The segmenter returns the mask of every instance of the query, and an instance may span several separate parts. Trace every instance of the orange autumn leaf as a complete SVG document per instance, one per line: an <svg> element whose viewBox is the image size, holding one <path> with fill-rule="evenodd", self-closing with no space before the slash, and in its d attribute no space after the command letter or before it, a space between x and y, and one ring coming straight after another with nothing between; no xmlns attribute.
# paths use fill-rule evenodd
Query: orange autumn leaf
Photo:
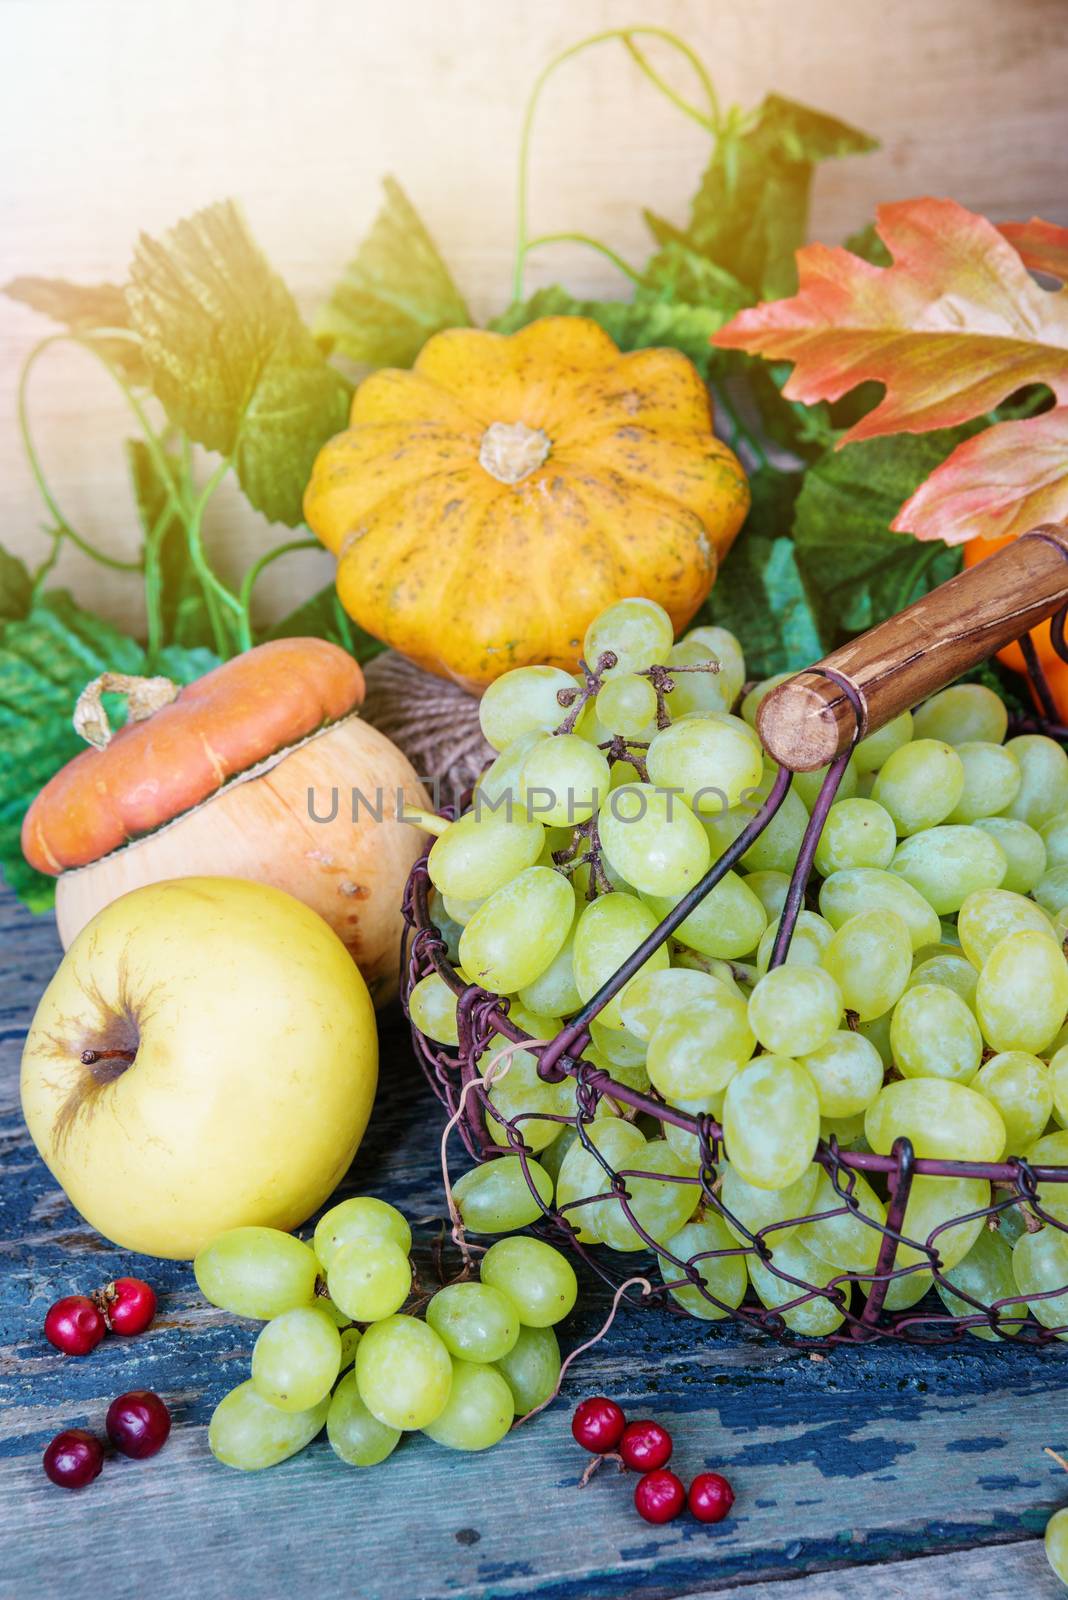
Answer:
<svg viewBox="0 0 1068 1600"><path fill-rule="evenodd" d="M960 446L908 501L893 524L894 530L951 543L1013 534L1068 513L1068 293L1051 293L1036 283L1027 269L1068 276L1068 231L1040 221L1005 225L1004 230L953 202L927 198L880 207L876 229L893 258L890 267L874 266L843 248L810 245L798 252L799 293L742 311L711 339L715 345L795 363L783 395L805 403L838 399L865 380L882 383L885 395L838 443L957 425L983 415L1022 387L1042 383L1052 391L1059 408L1031 420L1000 423Z"/></svg>

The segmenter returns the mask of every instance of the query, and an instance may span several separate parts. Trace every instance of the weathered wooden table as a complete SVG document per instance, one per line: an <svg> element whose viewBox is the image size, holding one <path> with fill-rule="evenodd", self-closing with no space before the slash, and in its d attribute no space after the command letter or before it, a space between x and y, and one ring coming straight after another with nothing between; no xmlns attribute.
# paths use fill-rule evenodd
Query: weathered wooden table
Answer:
<svg viewBox="0 0 1068 1600"><path fill-rule="evenodd" d="M1063 1591L1045 1564L1040 1537L1051 1508L1068 1502L1068 1480L1041 1451L1068 1446L1068 1352L981 1345L927 1352L886 1347L833 1351L819 1361L769 1345L747 1332L625 1310L605 1341L575 1365L560 1403L485 1456L454 1455L415 1435L384 1466L364 1472L342 1466L323 1439L275 1470L247 1477L218 1465L207 1451L206 1424L216 1399L245 1376L256 1328L203 1305L188 1265L134 1260L106 1244L79 1219L36 1156L20 1120L17 1086L21 1042L39 995L61 954L52 919L34 919L0 895L0 1111L4 1152L0 1222L4 1266L0 1302L0 1594L4 1600L41 1600L87 1592L205 1600L263 1600L307 1594L378 1600L550 1600L716 1595L741 1600L981 1596L983 1600L1050 1600ZM682 1476L710 1466L730 1474L738 1496L732 1517L711 1529L684 1517L660 1530L640 1522L631 1504L632 1483L606 1469L581 1493L575 1485L586 1460L569 1436L574 1401L591 1392L608 1392L634 1416L655 1415L672 1427ZM434 1235L442 1207L437 1151L441 1120L395 1022L385 1028L379 1107L344 1192L377 1192L402 1207L425 1243ZM53 1488L40 1469L43 1446L63 1426L101 1428L109 1398L130 1387L155 1387L172 1406L176 1424L165 1450L150 1462L109 1461L96 1483L76 1494ZM41 1324L50 1301L131 1270L146 1273L162 1293L155 1326L138 1340L109 1339L86 1359L63 1358L44 1341ZM603 1320L607 1296L591 1284L561 1335L565 1349L585 1339Z"/></svg>

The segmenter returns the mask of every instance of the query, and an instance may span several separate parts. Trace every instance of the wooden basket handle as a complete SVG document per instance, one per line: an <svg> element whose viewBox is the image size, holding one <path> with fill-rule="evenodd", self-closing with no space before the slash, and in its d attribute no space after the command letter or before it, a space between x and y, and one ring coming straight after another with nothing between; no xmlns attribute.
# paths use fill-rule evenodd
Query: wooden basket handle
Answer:
<svg viewBox="0 0 1068 1600"><path fill-rule="evenodd" d="M764 700L758 716L758 732L767 751L781 765L795 772L819 769L847 750L856 738L869 735L1054 614L1068 602L1068 525L1047 525L1035 529L922 597L903 611L833 652L820 662L777 687ZM861 709L859 720L849 695L838 678L849 684Z"/></svg>

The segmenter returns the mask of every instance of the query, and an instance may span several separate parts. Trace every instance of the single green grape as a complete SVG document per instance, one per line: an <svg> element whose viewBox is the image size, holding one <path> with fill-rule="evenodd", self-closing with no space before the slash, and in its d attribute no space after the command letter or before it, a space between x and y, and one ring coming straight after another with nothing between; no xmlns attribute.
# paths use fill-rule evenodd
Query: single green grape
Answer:
<svg viewBox="0 0 1068 1600"><path fill-rule="evenodd" d="M617 657L616 665L606 670L610 676L646 670L652 664L665 662L674 641L674 630L668 613L657 602L643 598L624 598L612 604L595 617L587 629L583 640L583 658L592 670L596 670L599 657L609 650Z"/></svg>
<svg viewBox="0 0 1068 1600"><path fill-rule="evenodd" d="M1046 850L1048 865L1052 867L1068 865L1068 814L1057 814L1042 822L1037 828Z"/></svg>
<svg viewBox="0 0 1068 1600"><path fill-rule="evenodd" d="M959 748L962 744L978 741L989 742L1000 745L1007 731L1008 717L1006 706L998 694L988 687L978 684L955 684L937 693L913 712L913 738L939 740Z"/></svg>
<svg viewBox="0 0 1068 1600"><path fill-rule="evenodd" d="M742 865L746 872L774 870L788 873L793 870L808 822L808 813L802 799L791 789L777 812L742 857ZM715 857L734 837L734 818L738 818L743 827L750 822L768 796L774 776L774 771L767 771L750 798L734 811L721 818L709 817L706 824ZM716 848L715 830L723 824L730 824L731 835Z"/></svg>
<svg viewBox="0 0 1068 1600"><path fill-rule="evenodd" d="M838 1189L828 1173L821 1167L810 1211L819 1219L804 1224L798 1233L804 1245L825 1264L841 1272L861 1274L875 1270L883 1235L881 1229L886 1217L886 1208L862 1173L841 1171Z"/></svg>
<svg viewBox="0 0 1068 1600"><path fill-rule="evenodd" d="M208 1444L214 1456L223 1464L244 1471L257 1471L276 1465L302 1450L321 1430L327 1418L330 1402L328 1395L311 1409L301 1412L283 1411L261 1396L250 1379L229 1392L216 1406L209 1423Z"/></svg>
<svg viewBox="0 0 1068 1600"><path fill-rule="evenodd" d="M649 1249L643 1234L655 1240L662 1240L676 1232L692 1215L700 1199L700 1191L692 1173L664 1138L649 1141L626 1166L654 1176L625 1176L628 1208L635 1221L633 1225L619 1202L603 1202L598 1224L602 1242L614 1250L626 1252Z"/></svg>
<svg viewBox="0 0 1068 1600"><path fill-rule="evenodd" d="M520 817L509 818L482 807L460 816L436 839L426 864L432 881L445 897L448 905L455 901L483 901L525 868L534 865L542 851L545 835L541 823Z"/></svg>
<svg viewBox="0 0 1068 1600"><path fill-rule="evenodd" d="M335 1304L357 1322L376 1322L393 1315L404 1303L410 1291L412 1278L411 1265L407 1254L390 1238L358 1239L344 1245L333 1254L328 1271L328 1291Z"/></svg>
<svg viewBox="0 0 1068 1600"><path fill-rule="evenodd" d="M1068 964L1061 949L1043 932L1026 930L1008 935L997 943L982 965L976 991L976 1011L985 1039L996 1051L1020 1050L1039 1055L1056 1037L1068 1012Z"/></svg>
<svg viewBox="0 0 1068 1600"><path fill-rule="evenodd" d="M720 986L716 991L679 1005L656 1028L649 1041L646 1066L651 1083L669 1100L698 1097L724 1090L734 1075L752 1057L756 1042L746 1002Z"/></svg>
<svg viewBox="0 0 1068 1600"><path fill-rule="evenodd" d="M522 1325L516 1342L511 1351L494 1364L505 1380L512 1394L516 1415L525 1415L550 1399L556 1391L561 1367L559 1344L553 1328Z"/></svg>
<svg viewBox="0 0 1068 1600"><path fill-rule="evenodd" d="M679 967L670 967L642 974L628 985L626 997L621 1006L621 1018L629 1035L647 1044L661 1022L670 1019L678 1009L691 1001L716 996L724 987L717 978L707 972ZM605 1033L622 1030L601 1030Z"/></svg>
<svg viewBox="0 0 1068 1600"><path fill-rule="evenodd" d="M612 891L586 904L576 923L573 957L575 982L583 1001L589 1000L615 973L622 963L657 926L655 914L636 896ZM600 1021L607 1026L621 1028L620 1003L630 986L626 985L599 1012ZM661 945L644 963L640 973L666 968L670 965L667 946Z"/></svg>
<svg viewBox="0 0 1068 1600"><path fill-rule="evenodd" d="M813 810L824 782L830 769L828 765L810 771L794 774L792 789L802 800L809 812ZM841 803L850 800L856 795L858 778L854 764L851 759L843 770L836 792L836 802Z"/></svg>
<svg viewBox="0 0 1068 1600"><path fill-rule="evenodd" d="M965 781L961 796L947 820L954 824L968 824L983 818L994 817L1013 802L1022 784L1022 770L1013 752L997 743L976 741L956 744L956 749L964 768Z"/></svg>
<svg viewBox="0 0 1068 1600"><path fill-rule="evenodd" d="M661 1123L662 1133L668 1144L678 1157L687 1173L698 1175L704 1163L699 1137L687 1128L679 1126L665 1118ZM691 1116L709 1115L721 1123L723 1103L726 1090L704 1096L689 1098L676 1097L669 1104Z"/></svg>
<svg viewBox="0 0 1068 1600"><path fill-rule="evenodd" d="M234 1228L220 1234L198 1253L194 1262L194 1273L201 1292L210 1303L235 1314L265 1321L298 1306L312 1303L320 1267L313 1250L293 1236L276 1229L250 1226Z"/></svg>
<svg viewBox="0 0 1068 1600"><path fill-rule="evenodd" d="M675 930L673 938L712 959L733 959L745 957L756 949L767 925L767 916L761 903L743 878L734 872L728 872L702 900ZM649 894L642 896L660 920L674 908L681 895L665 896Z"/></svg>
<svg viewBox="0 0 1068 1600"><path fill-rule="evenodd" d="M1052 739L1041 735L1022 735L1008 741L1004 748L1014 755L1021 769L1022 781L1015 798L1004 810L1004 814L1038 827L1063 815L1068 808L1068 757L1062 747Z"/></svg>
<svg viewBox="0 0 1068 1600"><path fill-rule="evenodd" d="M526 808L521 798L521 773L527 757L546 735L542 729L521 736L508 745L479 777L474 787L472 801L476 814L497 815L506 820L520 819L527 820Z"/></svg>
<svg viewBox="0 0 1068 1600"><path fill-rule="evenodd" d="M428 1324L412 1316L396 1314L368 1327L358 1348L355 1371L360 1397L379 1422L402 1431L424 1428L442 1413L448 1400L452 1382L452 1362L444 1342Z"/></svg>
<svg viewBox="0 0 1068 1600"><path fill-rule="evenodd" d="M1052 1570L1062 1583L1068 1585L1068 1506L1054 1513L1047 1523L1044 1539L1044 1546L1047 1560Z"/></svg>
<svg viewBox="0 0 1068 1600"><path fill-rule="evenodd" d="M730 711L733 703L731 696L731 683L723 671L702 670L695 672L679 672L671 675L675 686L668 694L668 710L673 720L678 720L687 715L703 716L715 711ZM683 639L673 646L667 657L666 666L702 666L712 660L715 653L694 639Z"/></svg>
<svg viewBox="0 0 1068 1600"><path fill-rule="evenodd" d="M793 1182L779 1189L770 1189L750 1183L729 1161L720 1166L721 1188L720 1197L728 1230L742 1243L748 1244L749 1238L768 1230L768 1243L773 1244L795 1231L796 1220L810 1215L820 1169L815 1164L809 1164Z"/></svg>
<svg viewBox="0 0 1068 1600"><path fill-rule="evenodd" d="M1012 1248L999 1231L983 1226L966 1256L944 1274L950 1283L986 1308L1003 1299L1010 1299L1018 1294L1012 1267ZM955 1317L979 1316L978 1308L939 1282L934 1285L946 1309ZM1018 1304L1004 1307L998 1320L1003 1333L1013 1337L1020 1332L1027 1307ZM984 1321L969 1326L967 1332L983 1341L996 1342L999 1335Z"/></svg>
<svg viewBox="0 0 1068 1600"><path fill-rule="evenodd" d="M449 915L444 902L444 898L437 889L431 887L428 897L428 908L430 920L438 931L445 944L447 955L454 964L458 963L459 936L462 931L462 925L452 919Z"/></svg>
<svg viewBox="0 0 1068 1600"><path fill-rule="evenodd" d="M1047 853L1044 841L1040 833L1022 821L1007 817L994 816L977 818L974 825L994 838L1006 857L1006 870L1000 888L1022 895L1028 895L1047 870Z"/></svg>
<svg viewBox="0 0 1068 1600"><path fill-rule="evenodd" d="M568 714L568 705L561 703L560 694L574 696L575 681L566 671L550 666L530 666L511 670L495 680L486 688L479 703L479 718L484 738L495 750L502 751L531 733L549 733L563 722Z"/></svg>
<svg viewBox="0 0 1068 1600"><path fill-rule="evenodd" d="M879 1053L885 1069L893 1068L893 1059L890 1043L891 1011L866 1021L861 1019L857 1025L857 1031L872 1043Z"/></svg>
<svg viewBox="0 0 1068 1600"><path fill-rule="evenodd" d="M482 899L462 900L442 894L442 902L450 918L461 930L483 903Z"/></svg>
<svg viewBox="0 0 1068 1600"><path fill-rule="evenodd" d="M780 917L791 882L789 874L779 871L750 871L744 878L745 885L757 896L764 908L766 916L769 922Z"/></svg>
<svg viewBox="0 0 1068 1600"><path fill-rule="evenodd" d="M819 1104L814 1084L802 1066L786 1056L772 1054L755 1057L731 1078L724 1103L723 1128L727 1155L731 1163L748 1182L767 1189L781 1189L796 1181L813 1159L819 1137Z"/></svg>
<svg viewBox="0 0 1068 1600"><path fill-rule="evenodd" d="M432 1422L424 1425L423 1431L438 1444L455 1450L478 1451L492 1447L506 1435L514 1419L515 1407L511 1387L495 1366L454 1359L452 1365L452 1386L447 1402Z"/></svg>
<svg viewBox="0 0 1068 1600"><path fill-rule="evenodd" d="M1048 1068L1054 1103L1053 1108L1053 1116L1062 1127L1068 1126L1068 1044L1062 1044L1051 1055Z"/></svg>
<svg viewBox="0 0 1068 1600"><path fill-rule="evenodd" d="M834 928L824 917L803 908L798 915L787 953L786 965L821 966L824 952L834 936ZM777 915L762 935L757 951L756 968L761 975L768 970L779 928L780 919Z"/></svg>
<svg viewBox="0 0 1068 1600"><path fill-rule="evenodd" d="M315 1228L314 1252L323 1267L328 1269L335 1254L343 1247L356 1241L393 1241L406 1256L410 1251L412 1243L411 1229L400 1211L390 1204L372 1196L355 1196L343 1201L326 1211Z"/></svg>
<svg viewBox="0 0 1068 1600"><path fill-rule="evenodd" d="M650 680L637 674L628 673L609 677L595 698L596 714L599 721L610 733L636 739L641 737L645 729L651 724L655 725L657 706L656 692Z"/></svg>
<svg viewBox="0 0 1068 1600"><path fill-rule="evenodd" d="M574 889L566 877L552 868L541 866L526 867L484 902L465 925L460 941L461 966L474 982L495 993L511 993L530 985L545 971L562 948L572 928L576 906Z"/></svg>
<svg viewBox="0 0 1068 1600"><path fill-rule="evenodd" d="M748 792L759 786L763 777L763 753L746 722L725 712L703 717L687 717L656 733L647 751L647 767L652 784L679 791L699 815L718 815L737 805Z"/></svg>
<svg viewBox="0 0 1068 1600"><path fill-rule="evenodd" d="M574 929L572 930L551 963L533 982L522 987L518 997L524 1007L533 1012L562 1018L577 1010L581 1004L581 997L574 980L573 959Z"/></svg>
<svg viewBox="0 0 1068 1600"><path fill-rule="evenodd" d="M358 1347L362 1336L361 1330L350 1324L346 1326L339 1326L341 1348L340 1371L344 1372L354 1364Z"/></svg>
<svg viewBox="0 0 1068 1600"><path fill-rule="evenodd" d="M590 1033L592 1045L614 1066L629 1067L644 1066L646 1056L647 1042L624 1026L617 1028L609 1028L600 1023L596 1017L590 1021ZM660 969L665 972L671 969Z"/></svg>
<svg viewBox="0 0 1068 1600"><path fill-rule="evenodd" d="M305 1412L318 1405L331 1389L340 1369L341 1337L331 1316L315 1307L295 1307L271 1320L261 1331L254 1346L251 1367L252 1381L258 1394L284 1412Z"/></svg>
<svg viewBox="0 0 1068 1600"><path fill-rule="evenodd" d="M904 1238L935 1249L943 1269L951 1269L967 1256L985 1225L985 1210L990 1204L990 1184L984 1180L973 1178L951 1178L920 1176L913 1179L901 1229ZM929 1263L928 1251L902 1243L898 1248L895 1263L898 1267ZM954 1218L967 1219L955 1223Z"/></svg>
<svg viewBox="0 0 1068 1600"><path fill-rule="evenodd" d="M415 984L409 996L408 1007L411 1020L420 1032L439 1043L456 1047L458 1043L456 1012L457 997L438 972L432 972Z"/></svg>
<svg viewBox="0 0 1068 1600"><path fill-rule="evenodd" d="M956 913L969 894L999 888L1008 868L1007 858L995 839L980 829L967 826L945 825L930 828L907 838L898 848L891 864L891 870L913 886L941 916Z"/></svg>
<svg viewBox="0 0 1068 1600"><path fill-rule="evenodd" d="M426 1321L439 1335L452 1356L475 1362L493 1362L506 1355L518 1338L520 1324L516 1307L509 1298L489 1281L479 1283L465 1282L448 1285L434 1294L426 1310Z"/></svg>
<svg viewBox="0 0 1068 1600"><path fill-rule="evenodd" d="M825 1044L838 1027L843 1011L843 1000L839 986L830 972L821 967L783 965L767 972L754 987L748 1003L749 1025L759 1042L772 1054L803 1056Z"/></svg>
<svg viewBox="0 0 1068 1600"><path fill-rule="evenodd" d="M911 989L917 985L934 984L951 989L974 1011L978 972L961 952L952 952L947 950L917 962L912 971L907 987Z"/></svg>
<svg viewBox="0 0 1068 1600"><path fill-rule="evenodd" d="M555 1083L546 1081L539 1075L536 1056L526 1051L516 1051L508 1060L507 1071L492 1083L488 1096L491 1106L509 1123L515 1122L515 1129L530 1152L540 1153L558 1138L565 1124L553 1119L568 1116L573 1110L573 1079L565 1078ZM503 1148L509 1144L509 1130L491 1114L486 1116L486 1126L494 1142ZM500 1044L490 1048L479 1062L480 1071L492 1064ZM538 1037L552 1037L550 1033L540 1033Z"/></svg>
<svg viewBox="0 0 1068 1600"><path fill-rule="evenodd" d="M522 1325L538 1328L552 1326L568 1315L575 1305L578 1292L577 1278L569 1261L557 1250L543 1241L525 1236L517 1236L497 1241L485 1254L480 1265L480 1274L483 1285L491 1285L514 1306Z"/></svg>
<svg viewBox="0 0 1068 1600"><path fill-rule="evenodd" d="M603 802L610 789L609 763L601 751L577 734L546 736L528 754L522 768L520 784L522 801L528 815L547 825L572 826L587 821Z"/></svg>
<svg viewBox="0 0 1068 1600"><path fill-rule="evenodd" d="M707 871L710 861L710 848L706 832L683 799L648 784L632 782L615 790L599 814L598 825L602 849L612 867L637 891L678 897L694 886Z"/></svg>
<svg viewBox="0 0 1068 1600"><path fill-rule="evenodd" d="M535 1159L526 1159L527 1170L541 1200L541 1205L532 1193L518 1155L508 1155L488 1161L466 1173L454 1184L453 1195L465 1226L475 1233L506 1233L527 1226L539 1217L552 1200L553 1186L548 1175Z"/></svg>
<svg viewBox="0 0 1068 1600"><path fill-rule="evenodd" d="M388 1458L402 1437L402 1430L382 1423L370 1411L360 1396L356 1374L350 1372L339 1383L331 1399L326 1421L328 1440L336 1455L347 1464L360 1467L375 1466Z"/></svg>
<svg viewBox="0 0 1068 1600"><path fill-rule="evenodd" d="M879 730L860 741L855 747L851 760L859 775L877 772L896 750L909 743L913 735L913 714L906 710Z"/></svg>
<svg viewBox="0 0 1068 1600"><path fill-rule="evenodd" d="M601 1241L608 1211L619 1208L617 1201L590 1198L607 1194L610 1180L598 1156L587 1149L580 1137L570 1144L560 1168L556 1186L556 1205L575 1229L580 1243L596 1243ZM644 1134L633 1124L622 1119L606 1118L586 1127L584 1136L610 1167L618 1173L621 1169L640 1167L646 1144Z"/></svg>
<svg viewBox="0 0 1068 1600"><path fill-rule="evenodd" d="M866 1110L883 1086L884 1068L877 1048L859 1032L845 1029L834 1032L828 1040L814 1051L800 1056L800 1063L808 1073L816 1089L822 1119L838 1119L854 1117Z"/></svg>
<svg viewBox="0 0 1068 1600"><path fill-rule="evenodd" d="M874 800L854 797L840 799L830 808L816 849L815 864L817 872L825 878L834 872L856 868L886 869L893 858L897 842L894 821L886 810Z"/></svg>
<svg viewBox="0 0 1068 1600"><path fill-rule="evenodd" d="M1045 1226L1035 1233L1023 1232L1013 1248L1013 1272L1019 1293L1027 1297L1028 1307L1039 1323L1047 1328L1062 1329L1068 1326L1068 1237L1058 1228ZM1047 1299L1031 1298L1050 1293ZM1062 1332L1057 1335L1063 1340L1068 1334Z"/></svg>
<svg viewBox="0 0 1068 1600"><path fill-rule="evenodd" d="M975 968L981 969L997 944L1007 935L1028 930L1040 932L1055 940L1052 924L1044 911L1031 900L1020 894L1001 889L978 892L967 897L960 909L957 920L957 931L963 951Z"/></svg>
<svg viewBox="0 0 1068 1600"><path fill-rule="evenodd" d="M954 990L938 984L920 984L906 990L894 1008L890 1037L894 1059L900 1073L907 1078L936 1078L968 1085L976 1075L982 1061L983 1041L974 1012Z"/></svg>
<svg viewBox="0 0 1068 1600"><path fill-rule="evenodd" d="M937 914L922 895L900 876L880 869L849 869L831 874L820 887L819 904L821 914L837 929L855 915L873 911L894 911L901 917L908 928L913 951L941 941L941 927Z"/></svg>
<svg viewBox="0 0 1068 1600"><path fill-rule="evenodd" d="M1034 898L1052 917L1068 903L1068 866L1062 865L1047 869L1032 890Z"/></svg>
<svg viewBox="0 0 1068 1600"><path fill-rule="evenodd" d="M680 1269L664 1253L657 1256L661 1276L674 1300L698 1319L712 1321L720 1320L742 1303L748 1282L745 1259L722 1217L714 1211L704 1211L701 1215L685 1225L665 1243L666 1252L686 1264L692 1260L700 1279L700 1285L688 1280Z"/></svg>
<svg viewBox="0 0 1068 1600"><path fill-rule="evenodd" d="M936 739L916 739L892 752L881 768L872 790L872 798L884 806L893 819L899 835L910 835L942 822L958 804L964 787L964 768L961 759L950 745Z"/></svg>
<svg viewBox="0 0 1068 1600"><path fill-rule="evenodd" d="M1038 1139L1024 1152L1029 1163L1034 1167L1062 1167L1068 1163L1068 1130L1059 1129ZM1054 1182L1040 1183L1037 1190L1038 1203L1043 1210L1060 1222L1068 1224L1068 1193L1064 1184Z"/></svg>
<svg viewBox="0 0 1068 1600"><path fill-rule="evenodd" d="M837 983L844 1007L855 1014L863 1024L887 1014L904 992L911 972L912 952L909 928L897 911L886 908L859 912L841 923L823 952L823 965Z"/></svg>
<svg viewBox="0 0 1068 1600"><path fill-rule="evenodd" d="M1050 1067L1035 1056L1019 1050L999 1053L989 1059L974 1079L973 1086L999 1110L1006 1127L1007 1149L1010 1154L1021 1154L1041 1136L1053 1112L1054 1082Z"/></svg>
<svg viewBox="0 0 1068 1600"><path fill-rule="evenodd" d="M830 1118L821 1116L821 1140L829 1144L832 1139L836 1140L840 1148L847 1151L859 1151L869 1149L864 1134L864 1114L861 1112L851 1117L843 1118Z"/></svg>
<svg viewBox="0 0 1068 1600"><path fill-rule="evenodd" d="M897 1136L910 1138L916 1155L922 1158L997 1162L1004 1152L1006 1140L1005 1125L998 1110L986 1098L969 1086L939 1078L921 1077L898 1080L885 1085L865 1112L865 1132L870 1147L878 1154L889 1154Z"/></svg>
<svg viewBox="0 0 1068 1600"><path fill-rule="evenodd" d="M747 1257L748 1272L757 1295L768 1309L791 1308L782 1310L783 1321L790 1330L802 1336L817 1337L832 1333L841 1325L851 1294L851 1285L847 1282L835 1284L831 1295L814 1293L807 1299L802 1284L814 1289L826 1289L841 1272L840 1268L825 1262L806 1246L800 1228L785 1237L777 1236L771 1241L772 1251L769 1264L762 1261L754 1254Z"/></svg>

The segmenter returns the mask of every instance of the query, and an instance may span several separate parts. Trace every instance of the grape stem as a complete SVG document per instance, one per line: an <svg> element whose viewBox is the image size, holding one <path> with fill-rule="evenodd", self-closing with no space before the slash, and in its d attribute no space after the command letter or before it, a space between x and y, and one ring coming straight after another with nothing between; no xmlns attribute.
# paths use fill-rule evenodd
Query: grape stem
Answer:
<svg viewBox="0 0 1068 1600"><path fill-rule="evenodd" d="M721 670L719 660L713 657L703 662L686 665L673 665L669 667L659 664L654 664L635 675L647 677L653 686L657 700L657 711L656 715L657 727L662 730L670 725L671 719L665 698L676 688L675 673L696 671L717 673Z"/></svg>
<svg viewBox="0 0 1068 1600"><path fill-rule="evenodd" d="M1063 1456L1049 1447L1044 1447L1044 1453L1057 1463L1064 1471L1068 1472L1068 1460Z"/></svg>
<svg viewBox="0 0 1068 1600"><path fill-rule="evenodd" d="M579 667L584 679L583 685L574 689L561 689L557 695L558 704L568 709L568 714L560 725L553 730L554 735L572 734L588 702L596 696L602 686L605 673L617 664L618 658L614 651L608 650L599 655L595 668L591 670L584 658L580 658Z"/></svg>
<svg viewBox="0 0 1068 1600"><path fill-rule="evenodd" d="M554 1389L547 1398L515 1422L513 1427L517 1428L551 1404L559 1395L566 1373L578 1357L590 1349L606 1336L615 1320L621 1300L626 1290L635 1285L641 1285L646 1294L654 1292L648 1279L639 1274L624 1280L616 1289L608 1316L598 1332L570 1353L562 1363Z"/></svg>

